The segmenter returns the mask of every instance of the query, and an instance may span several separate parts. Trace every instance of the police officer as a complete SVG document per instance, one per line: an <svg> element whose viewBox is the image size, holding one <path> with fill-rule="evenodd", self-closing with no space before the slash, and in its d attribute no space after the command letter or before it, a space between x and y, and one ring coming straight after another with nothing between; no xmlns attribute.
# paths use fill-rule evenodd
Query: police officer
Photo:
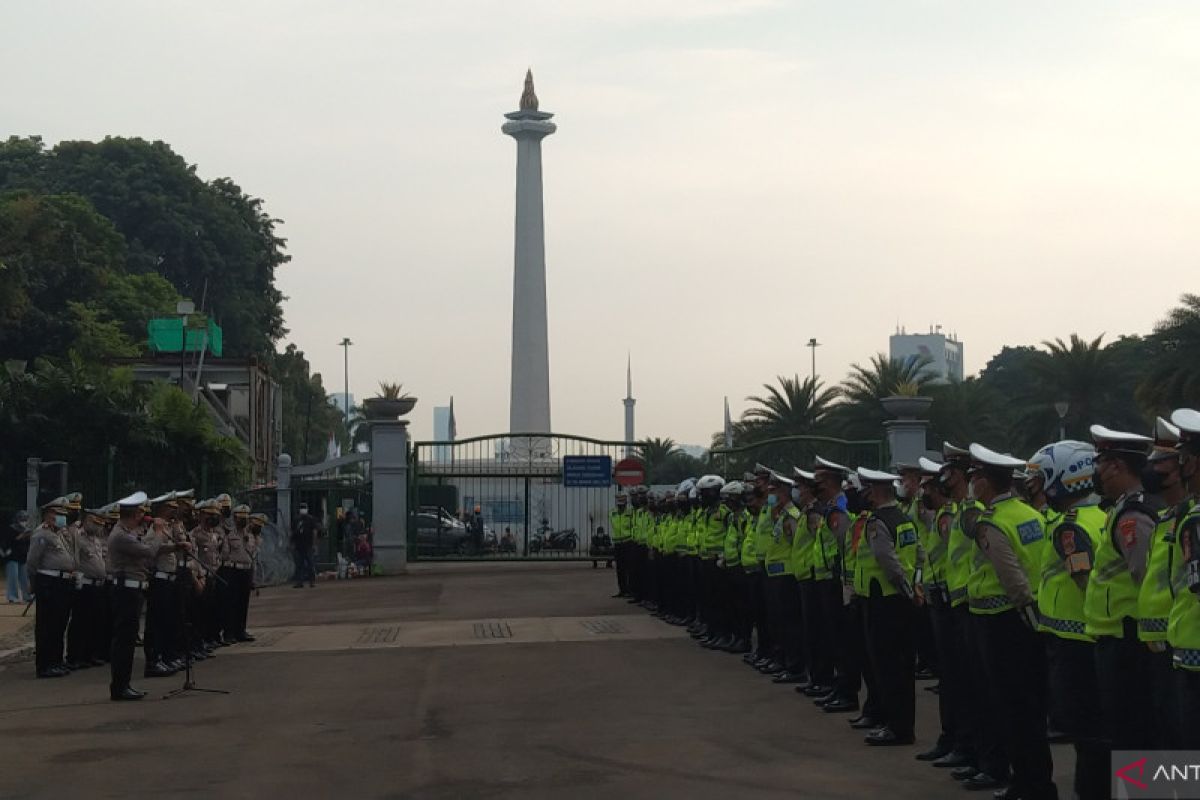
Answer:
<svg viewBox="0 0 1200 800"><path fill-rule="evenodd" d="M914 588L917 557L917 530L896 502L896 486L900 477L891 473L860 467L856 472L864 486L871 509L864 531L866 546L857 550L855 591L866 599L866 630L867 650L879 689L880 725L866 736L865 743L874 746L908 745L914 743L915 703L913 609L920 599Z"/></svg>
<svg viewBox="0 0 1200 800"><path fill-rule="evenodd" d="M250 512L248 506L240 505L230 510L234 529L225 536L222 553L222 566L219 574L223 578L221 603L222 607L223 643L227 645L255 640L246 630L247 613L252 583L253 562L246 545L247 526Z"/></svg>
<svg viewBox="0 0 1200 800"><path fill-rule="evenodd" d="M724 543L728 525L732 512L722 501L721 493L726 481L720 476L709 474L698 479L696 486L700 505L694 523L699 575L699 605L706 632L698 639L702 646L711 648L719 643L722 648L728 646L732 640L730 634L731 624L722 586L723 570L718 562L724 552Z"/></svg>
<svg viewBox="0 0 1200 800"><path fill-rule="evenodd" d="M37 600L35 624L35 661L37 678L58 678L70 673L63 661L63 640L70 614L76 565L73 539L68 530L68 498L59 496L42 506L42 523L32 533L26 564Z"/></svg>
<svg viewBox="0 0 1200 800"><path fill-rule="evenodd" d="M158 537L143 538L147 497L143 491L117 501L119 518L108 537L106 558L111 595L113 637L110 654L110 699L116 701L140 700L145 694L130 687L134 652L143 595L149 587L149 574L156 559L164 553L186 551L190 545L163 541Z"/></svg>
<svg viewBox="0 0 1200 800"><path fill-rule="evenodd" d="M767 502L771 534L765 557L768 618L777 644L774 660L759 670L773 676L774 683L787 684L802 684L808 682L803 661L802 622L797 584L790 568L792 544L803 515L793 501L792 491L795 487L794 481L773 471L768 480Z"/></svg>
<svg viewBox="0 0 1200 800"><path fill-rule="evenodd" d="M721 503L729 509L722 546L722 552L718 562L721 570L721 597L718 602L726 609L729 630L727 637L714 644L712 648L744 655L750 651L750 641L751 622L748 603L747 577L742 568L742 552L747 533L746 522L748 518L744 506L746 487L741 481L734 480L727 483L721 489Z"/></svg>
<svg viewBox="0 0 1200 800"><path fill-rule="evenodd" d="M145 660L144 678L169 677L183 667L178 639L180 620L176 549L168 546L174 543L175 507L174 492L155 497L149 501L152 519L143 534L143 542L158 551L149 574L149 587L143 643Z"/></svg>
<svg viewBox="0 0 1200 800"><path fill-rule="evenodd" d="M894 466L900 477L897 493L899 507L914 524L918 533L918 542L923 555L917 565L925 579L927 570L925 555L934 543L932 539L934 514L921 504L920 485L924 474L918 463L899 463ZM923 603L914 610L914 627L916 662L916 679L929 680L938 676L937 653L928 604ZM919 586L923 592L923 581Z"/></svg>
<svg viewBox="0 0 1200 800"><path fill-rule="evenodd" d="M841 638L845 670L838 676L838 695L858 707L860 691L865 683L866 693L859 716L847 721L854 730L873 730L880 727L883 715L879 699L879 692L867 652L866 631L866 598L856 591L858 575L858 552L869 547L865 531L870 518L867 492L855 468L843 484L850 524L841 554L843 618L845 623Z"/></svg>
<svg viewBox="0 0 1200 800"><path fill-rule="evenodd" d="M1098 686L1096 680L1094 638L1086 634L1084 604L1086 587L1106 518L1093 491L1094 447L1084 442L1062 441L1043 447L1029 459L1028 477L1037 484L1047 503L1043 516L1055 521L1047 527L1047 543L1043 548L1037 596L1040 631L1044 633L1047 659L1048 710L1052 725L1069 736L1076 752L1074 781L1075 795L1083 800L1109 797L1108 761L1102 739Z"/></svg>
<svg viewBox="0 0 1200 800"><path fill-rule="evenodd" d="M1093 474L1100 494L1108 506L1107 523L1096 553L1096 561L1089 578L1085 599L1086 631L1096 638L1097 674L1105 726L1113 749L1128 750L1151 748L1156 740L1150 684L1152 677L1151 653L1137 638L1137 598L1146 571L1148 550L1157 524L1157 515L1142 486L1142 471L1146 467L1151 438L1138 434L1112 430L1097 424L1089 429L1097 448Z"/></svg>
<svg viewBox="0 0 1200 800"><path fill-rule="evenodd" d="M796 589L796 605L800 615L801 673L806 678L794 687L797 692L815 698L824 697L832 691L832 665L827 648L818 651L817 647L823 625L820 616L821 611L816 594L815 560L818 554L816 543L822 516L816 501L815 473L794 466L792 476L795 484L791 491L792 504L801 512L792 542L789 567Z"/></svg>
<svg viewBox="0 0 1200 800"><path fill-rule="evenodd" d="M857 710L857 698L852 700L838 691L837 675L845 670L845 655L839 635L846 623L841 586L842 574L841 557L851 522L842 485L850 470L846 467L818 456L814 459L812 484L814 493L813 516L815 528L812 545L812 581L810 611L806 617L806 637L812 654L811 679L814 685L807 694L815 698L814 702L830 714Z"/></svg>
<svg viewBox="0 0 1200 800"><path fill-rule="evenodd" d="M1175 670L1174 680L1179 719L1187 722L1180 728L1177 748L1200 749L1200 725L1195 724L1200 717L1200 411L1193 409L1177 409L1171 416L1171 421L1180 431L1179 455L1180 461L1180 475L1189 497L1179 505L1179 517L1174 545L1174 557L1180 568L1173 573L1175 593L1168 624L1168 643L1171 649Z"/></svg>
<svg viewBox="0 0 1200 800"><path fill-rule="evenodd" d="M220 506L215 499L206 499L196 504L198 523L191 533L191 539L195 548L195 558L205 567L203 587L196 609L195 624L206 651L210 654L219 646L221 635L221 618L218 600L218 580L216 574L221 566L221 551L223 543Z"/></svg>
<svg viewBox="0 0 1200 800"><path fill-rule="evenodd" d="M631 550L633 533L632 524L633 517L626 493L618 490L615 499L615 507L609 514L609 528L614 549L614 557L616 564L617 592L612 598L627 598L632 597L630 577L633 558Z"/></svg>
<svg viewBox="0 0 1200 800"><path fill-rule="evenodd" d="M106 511L101 508L84 510L81 528L75 535L73 544L77 559L76 590L73 594L71 618L67 633L67 664L70 670L102 665L107 660L101 656L108 644L98 642L97 632L102 632L107 628L106 619L108 615L105 603L106 570L105 555L107 534Z"/></svg>
<svg viewBox="0 0 1200 800"><path fill-rule="evenodd" d="M1033 800L1057 798L1051 755L1046 738L1045 667L1044 645L1038 635L1036 597L1045 539L1042 515L1012 493L1015 469L1026 467L1025 461L1004 455L976 443L969 447L972 462L970 478L974 496L986 506L975 527L976 553L968 584L968 605L979 634L980 657L996 715L995 722L1012 767L1011 787L997 796Z"/></svg>
<svg viewBox="0 0 1200 800"><path fill-rule="evenodd" d="M751 614L754 621L755 637L754 649L744 657L745 662L760 670L774 660L776 644L774 640L767 608L767 591L765 557L771 541L771 526L770 510L766 501L770 471L763 465L757 463L750 479L751 496L746 506L752 517L747 535L749 541L743 551L753 553L754 560L750 590ZM742 567L746 570L750 566L744 561Z"/></svg>

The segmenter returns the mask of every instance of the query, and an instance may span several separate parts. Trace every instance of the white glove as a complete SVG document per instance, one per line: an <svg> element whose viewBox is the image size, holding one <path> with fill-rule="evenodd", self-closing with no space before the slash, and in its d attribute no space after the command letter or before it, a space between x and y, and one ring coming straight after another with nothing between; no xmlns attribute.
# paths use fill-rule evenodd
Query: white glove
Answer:
<svg viewBox="0 0 1200 800"><path fill-rule="evenodd" d="M1039 623L1039 615L1035 604L1029 604L1018 609L1022 620L1032 631L1037 631Z"/></svg>

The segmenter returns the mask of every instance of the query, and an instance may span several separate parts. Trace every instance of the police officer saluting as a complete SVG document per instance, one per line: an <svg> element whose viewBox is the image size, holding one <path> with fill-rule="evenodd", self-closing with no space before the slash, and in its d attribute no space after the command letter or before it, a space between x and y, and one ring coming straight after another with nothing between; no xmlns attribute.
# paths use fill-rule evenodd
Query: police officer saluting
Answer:
<svg viewBox="0 0 1200 800"><path fill-rule="evenodd" d="M81 530L73 537L77 563L76 584L67 636L67 659L69 668L76 669L102 665L107 658L107 642L100 643L96 634L107 630L107 613L105 589L106 575L105 555L107 531L107 511L103 509L89 509L84 512Z"/></svg>
<svg viewBox="0 0 1200 800"><path fill-rule="evenodd" d="M35 627L36 651L35 655L36 673L38 678L58 678L70 673L63 661L63 639L69 619L72 601L74 574L76 568L73 541L68 529L68 498L59 497L42 506L43 522L32 534L26 563L37 600Z"/></svg>
<svg viewBox="0 0 1200 800"><path fill-rule="evenodd" d="M112 616L113 636L110 657L111 682L110 697L113 701L140 700L145 693L134 689L130 685L134 652L143 593L148 587L149 572L155 559L162 554L191 549L189 544L165 542L157 538L143 541L144 525L143 516L147 497L144 492L138 492L118 501L119 517L108 538L108 578L112 595Z"/></svg>

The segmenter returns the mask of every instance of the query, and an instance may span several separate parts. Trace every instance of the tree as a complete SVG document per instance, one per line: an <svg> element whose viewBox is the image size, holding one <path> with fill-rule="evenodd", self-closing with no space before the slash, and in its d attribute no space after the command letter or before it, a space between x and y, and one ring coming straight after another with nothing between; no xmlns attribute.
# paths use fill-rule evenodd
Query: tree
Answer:
<svg viewBox="0 0 1200 800"><path fill-rule="evenodd" d="M841 401L831 408L828 416L832 427L842 439L875 439L881 436L883 422L888 418L881 400L910 386L925 395L935 376L927 369L930 360L926 357L901 360L891 358L883 353L876 353L866 367L854 363L848 376L839 387Z"/></svg>
<svg viewBox="0 0 1200 800"><path fill-rule="evenodd" d="M838 394L837 389L824 389L819 381L807 377L802 381L797 377L778 376L779 386L764 383L765 395L747 397L748 401L757 405L745 411L742 416L744 432L752 434L753 440L793 435L805 435L814 433L819 429Z"/></svg>
<svg viewBox="0 0 1200 800"><path fill-rule="evenodd" d="M934 399L930 411L930 420L932 429L931 446L937 449L943 441L948 441L963 448L973 441L994 448L1004 449L1008 440L1005 409L997 394L981 379L971 377L960 382L956 381L945 384L928 386L928 394Z"/></svg>
<svg viewBox="0 0 1200 800"><path fill-rule="evenodd" d="M1145 361L1149 366L1137 392L1138 399L1150 413L1165 416L1175 409L1182 407L1200 408L1200 370L1196 369L1200 361L1200 294L1185 294L1180 298L1181 305L1171 310L1165 318L1157 324L1154 333L1147 339L1148 355Z"/></svg>
<svg viewBox="0 0 1200 800"><path fill-rule="evenodd" d="M312 374L304 353L289 343L284 352L275 354L270 363L271 376L280 385L283 403L283 451L289 454L297 465L315 463L324 460L331 435L346 451L349 446L344 417L324 388L320 374Z"/></svg>

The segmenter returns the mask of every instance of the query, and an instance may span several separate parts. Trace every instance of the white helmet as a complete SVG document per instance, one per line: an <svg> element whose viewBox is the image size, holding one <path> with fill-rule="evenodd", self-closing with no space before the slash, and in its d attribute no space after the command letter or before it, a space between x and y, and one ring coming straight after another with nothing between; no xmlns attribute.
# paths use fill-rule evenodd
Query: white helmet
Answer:
<svg viewBox="0 0 1200 800"><path fill-rule="evenodd" d="M720 491L721 497L735 497L739 496L744 492L745 488L744 484L739 481L735 480L724 484Z"/></svg>
<svg viewBox="0 0 1200 800"><path fill-rule="evenodd" d="M725 480L719 476L711 474L702 476L698 479L695 485L696 489L703 491L713 489L720 490L725 484Z"/></svg>
<svg viewBox="0 0 1200 800"><path fill-rule="evenodd" d="M689 478L681 482L678 486L675 493L677 499L686 499L694 489L695 485L695 479Z"/></svg>
<svg viewBox="0 0 1200 800"><path fill-rule="evenodd" d="M1093 445L1081 441L1065 440L1043 447L1029 459L1028 473L1029 477L1041 476L1045 495L1051 499L1073 496L1089 492L1093 489L1094 459L1096 451Z"/></svg>

